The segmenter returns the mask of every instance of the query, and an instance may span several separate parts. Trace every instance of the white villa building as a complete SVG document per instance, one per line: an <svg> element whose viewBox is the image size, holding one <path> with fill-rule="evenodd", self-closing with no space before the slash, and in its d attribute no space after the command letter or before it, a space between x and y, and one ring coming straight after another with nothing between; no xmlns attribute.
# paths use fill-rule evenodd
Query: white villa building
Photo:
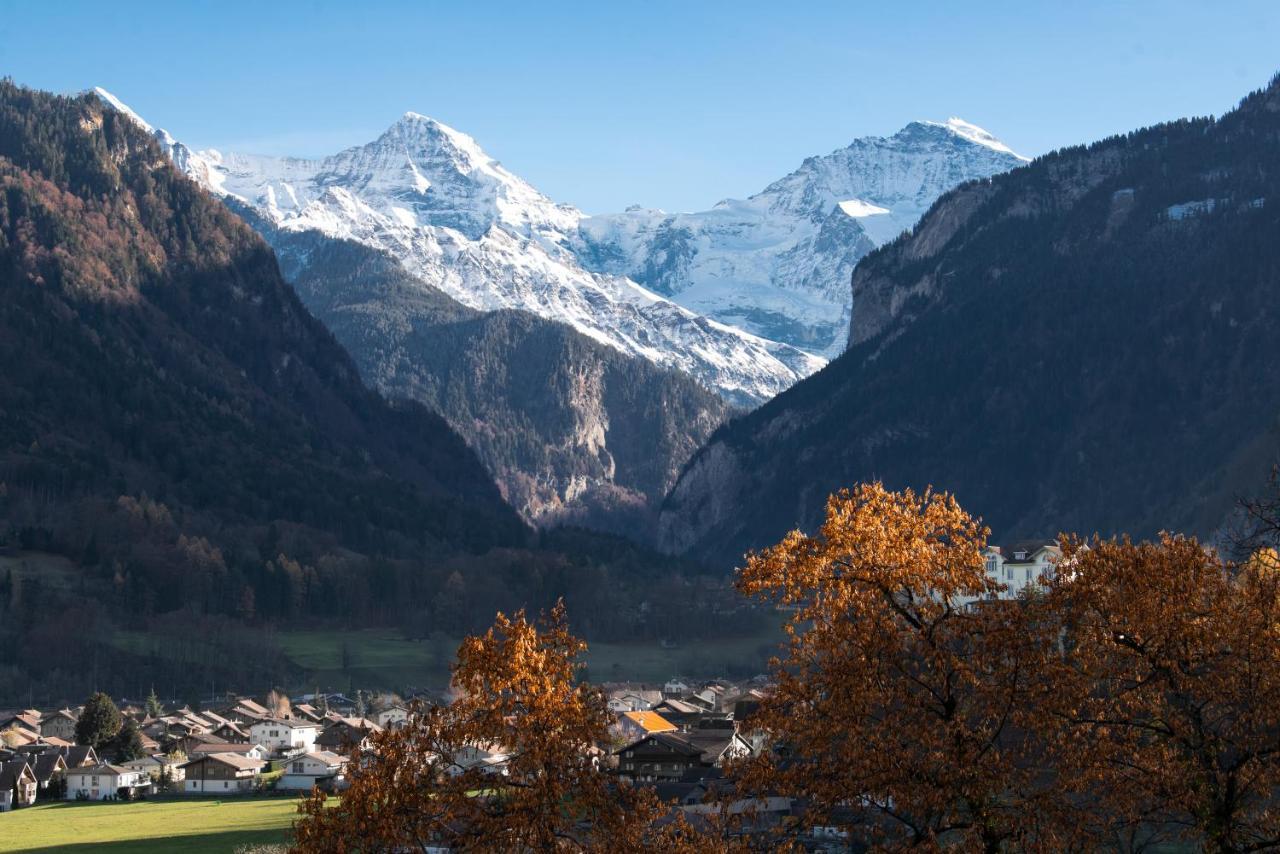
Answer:
<svg viewBox="0 0 1280 854"><path fill-rule="evenodd" d="M1002 600L1014 600L1039 587L1041 578L1052 578L1057 563L1061 557L1061 549L1054 540L1031 540L1004 546L988 546L983 553L986 576L1006 588L994 598ZM963 597L960 604L969 604L977 601L977 597Z"/></svg>
<svg viewBox="0 0 1280 854"><path fill-rule="evenodd" d="M149 792L152 784L152 778L147 772L104 763L94 766L69 768L66 775L67 785L64 797L69 800L84 798L91 800L101 800L117 797L125 798Z"/></svg>
<svg viewBox="0 0 1280 854"><path fill-rule="evenodd" d="M316 723L300 718L269 718L253 723L250 729L250 741L255 744L259 744L278 754L306 753L313 750L321 727Z"/></svg>
<svg viewBox="0 0 1280 854"><path fill-rule="evenodd" d="M336 787L342 785L348 757L325 751L314 751L295 757L285 765L285 772L277 785L278 789L309 791L315 786L324 786Z"/></svg>

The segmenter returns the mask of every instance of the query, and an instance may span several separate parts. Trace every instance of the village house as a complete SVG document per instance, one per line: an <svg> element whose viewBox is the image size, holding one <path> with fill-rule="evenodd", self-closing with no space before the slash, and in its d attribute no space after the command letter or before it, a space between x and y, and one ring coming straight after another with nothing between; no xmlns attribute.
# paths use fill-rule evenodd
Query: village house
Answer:
<svg viewBox="0 0 1280 854"><path fill-rule="evenodd" d="M98 765L67 769L67 780L66 799L86 799L90 800L123 799L127 800L150 791L152 783L150 777L146 772L134 770L111 764L103 763Z"/></svg>
<svg viewBox="0 0 1280 854"><path fill-rule="evenodd" d="M61 754L54 752L46 752L35 755L29 763L37 781L40 797L46 797L51 789L59 788L59 781L66 779L67 763Z"/></svg>
<svg viewBox="0 0 1280 854"><path fill-rule="evenodd" d="M377 713L374 719L378 726L384 729L401 729L407 724L410 718L410 710L404 705L396 704L382 710Z"/></svg>
<svg viewBox="0 0 1280 854"><path fill-rule="evenodd" d="M249 742L260 744L280 755L309 752L315 748L320 727L315 723L299 718L266 718L255 722L249 727Z"/></svg>
<svg viewBox="0 0 1280 854"><path fill-rule="evenodd" d="M616 713L631 711L649 711L663 699L662 692L658 690L634 689L629 688L612 691L608 695L607 706L610 711Z"/></svg>
<svg viewBox="0 0 1280 854"><path fill-rule="evenodd" d="M673 732L679 729L676 725L659 714L652 711L628 711L618 715L615 728L619 737L628 741L633 741L652 733Z"/></svg>
<svg viewBox="0 0 1280 854"><path fill-rule="evenodd" d="M62 709L55 712L47 713L41 718L39 732L45 738L51 737L73 742L75 737L75 729L78 717L68 709Z"/></svg>
<svg viewBox="0 0 1280 854"><path fill-rule="evenodd" d="M505 776L510 756L505 747L496 743L468 745L454 752L449 773L454 776L478 768L484 773Z"/></svg>
<svg viewBox="0 0 1280 854"><path fill-rule="evenodd" d="M224 721L212 730L211 734L223 739L229 743L247 743L250 739L250 734L249 727L235 722L228 721Z"/></svg>
<svg viewBox="0 0 1280 854"><path fill-rule="evenodd" d="M984 567L987 577L1007 587L997 598L1004 599L1017 599L1026 592L1040 588L1040 578L1051 578L1061 557L1061 550L1054 540L1031 540L1004 546L988 546L983 553ZM975 600L971 597L964 601L970 602Z"/></svg>
<svg viewBox="0 0 1280 854"><path fill-rule="evenodd" d="M250 793L257 788L262 768L266 765L262 760L234 754L221 753L203 756L185 763L182 767L185 777L184 792L191 794L202 793L228 795Z"/></svg>
<svg viewBox="0 0 1280 854"><path fill-rule="evenodd" d="M183 767L185 760L163 753L155 753L122 763L122 767L147 773L155 783L167 772L170 782L179 783L184 780L185 774Z"/></svg>
<svg viewBox="0 0 1280 854"><path fill-rule="evenodd" d="M247 743L242 744L236 743L207 743L198 745L191 751L187 753L188 758L194 758L216 754L230 754L243 756L264 761L268 761L273 752L261 744Z"/></svg>
<svg viewBox="0 0 1280 854"><path fill-rule="evenodd" d="M313 786L328 791L334 791L342 785L348 758L328 751L314 751L290 759L285 766L284 772L277 785L277 789L310 791Z"/></svg>
<svg viewBox="0 0 1280 854"><path fill-rule="evenodd" d="M655 733L643 737L615 751L618 762L618 776L636 782L679 781L690 768L701 766L702 749L675 733Z"/></svg>
<svg viewBox="0 0 1280 854"><path fill-rule="evenodd" d="M0 763L0 811L32 805L36 802L38 791L38 781L32 769L26 760L19 758Z"/></svg>
<svg viewBox="0 0 1280 854"><path fill-rule="evenodd" d="M365 751L371 747L370 736L383 730L381 726L366 718L338 717L330 720L314 743L315 747L332 752L345 753L354 747Z"/></svg>

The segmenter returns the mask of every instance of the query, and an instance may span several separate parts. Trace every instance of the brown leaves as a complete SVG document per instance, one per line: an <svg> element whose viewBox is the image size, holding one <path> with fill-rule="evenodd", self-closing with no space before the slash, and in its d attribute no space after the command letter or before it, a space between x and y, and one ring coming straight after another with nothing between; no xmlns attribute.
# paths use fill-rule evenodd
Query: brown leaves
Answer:
<svg viewBox="0 0 1280 854"><path fill-rule="evenodd" d="M450 706L421 710L407 728L375 735L375 751L352 776L352 784L337 807L322 810L317 796L305 803L297 831L298 851L378 851L446 844L456 850L491 851L607 850L620 851L656 850L653 824L663 810L651 793L616 784L598 765L597 745L607 743L610 718L603 695L592 686L574 683L585 644L569 633L562 603L540 625L529 622L522 611L512 619L500 614L484 636L467 638L459 650L453 681L461 696Z"/></svg>

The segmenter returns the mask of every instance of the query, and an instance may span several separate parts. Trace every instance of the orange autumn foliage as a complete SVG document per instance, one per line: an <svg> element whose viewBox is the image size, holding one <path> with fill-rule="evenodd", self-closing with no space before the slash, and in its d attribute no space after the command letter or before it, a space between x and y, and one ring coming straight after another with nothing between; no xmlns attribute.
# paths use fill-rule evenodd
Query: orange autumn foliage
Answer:
<svg viewBox="0 0 1280 854"><path fill-rule="evenodd" d="M337 806L327 806L324 794L314 793L301 807L304 817L296 826L296 852L364 852L422 850L434 845L461 851L661 851L665 835L654 831L654 822L665 810L651 792L615 782L599 765L598 745L607 744L610 718L602 692L575 679L585 644L569 633L562 603L539 625L528 621L522 611L512 618L499 614L493 627L483 636L466 638L459 651L453 681L461 696L449 706L421 710L406 728L375 735L373 754L353 761L360 763ZM505 754L504 774L494 774L456 761L466 751L478 748Z"/></svg>
<svg viewBox="0 0 1280 854"><path fill-rule="evenodd" d="M989 602L970 609L963 602L994 595L999 585L985 575L982 554L988 532L946 493L890 492L877 482L831 496L822 528L815 537L793 531L779 545L751 557L737 580L742 592L793 607L785 658L774 667L778 686L762 705L759 722L777 749L737 769L746 790L789 793L812 801L810 820L840 825L856 840L877 848L1064 849L1075 832L1053 776L1041 773L1047 745L1037 736L1035 715L1047 686L1036 678L1046 639L1030 631L1019 604Z"/></svg>
<svg viewBox="0 0 1280 854"><path fill-rule="evenodd" d="M1096 813L1111 816L1141 842L1152 842L1156 833L1213 851L1254 851L1280 847L1280 593L1280 578L1269 559L1255 559L1235 565L1193 539L1165 536L1155 543L1066 540L1062 565L1045 605L1064 631L1064 657L1050 674L1058 689L1053 695L1069 741L1059 764L1080 797L1091 797Z"/></svg>

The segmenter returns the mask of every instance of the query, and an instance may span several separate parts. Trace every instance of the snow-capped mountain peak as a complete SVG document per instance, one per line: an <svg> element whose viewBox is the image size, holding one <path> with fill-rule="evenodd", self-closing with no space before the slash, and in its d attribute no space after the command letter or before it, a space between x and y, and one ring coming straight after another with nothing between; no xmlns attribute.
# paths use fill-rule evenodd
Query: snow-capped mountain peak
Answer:
<svg viewBox="0 0 1280 854"><path fill-rule="evenodd" d="M694 311L761 335L831 357L843 350L851 311L855 311L849 284L853 267L866 253L912 227L939 195L964 182L1010 169L1027 161L987 131L954 117L946 122L912 122L890 137L863 137L827 155L806 158L797 169L746 199L724 199L706 212L677 214L637 210L585 219L580 226L580 254L593 269L631 277Z"/></svg>
<svg viewBox="0 0 1280 854"><path fill-rule="evenodd" d="M389 252L423 283L440 289L469 307L484 310L516 308L568 324L584 334L621 351L688 373L737 404L759 403L823 366L825 359L696 314L629 278L586 269L573 247L584 215L574 207L555 203L488 155L473 138L427 116L407 112L375 140L318 160L193 150L144 122L116 97L100 92L100 98L148 128L183 170L212 191L247 204L280 228L352 240ZM370 318L371 323L397 322L394 317Z"/></svg>

